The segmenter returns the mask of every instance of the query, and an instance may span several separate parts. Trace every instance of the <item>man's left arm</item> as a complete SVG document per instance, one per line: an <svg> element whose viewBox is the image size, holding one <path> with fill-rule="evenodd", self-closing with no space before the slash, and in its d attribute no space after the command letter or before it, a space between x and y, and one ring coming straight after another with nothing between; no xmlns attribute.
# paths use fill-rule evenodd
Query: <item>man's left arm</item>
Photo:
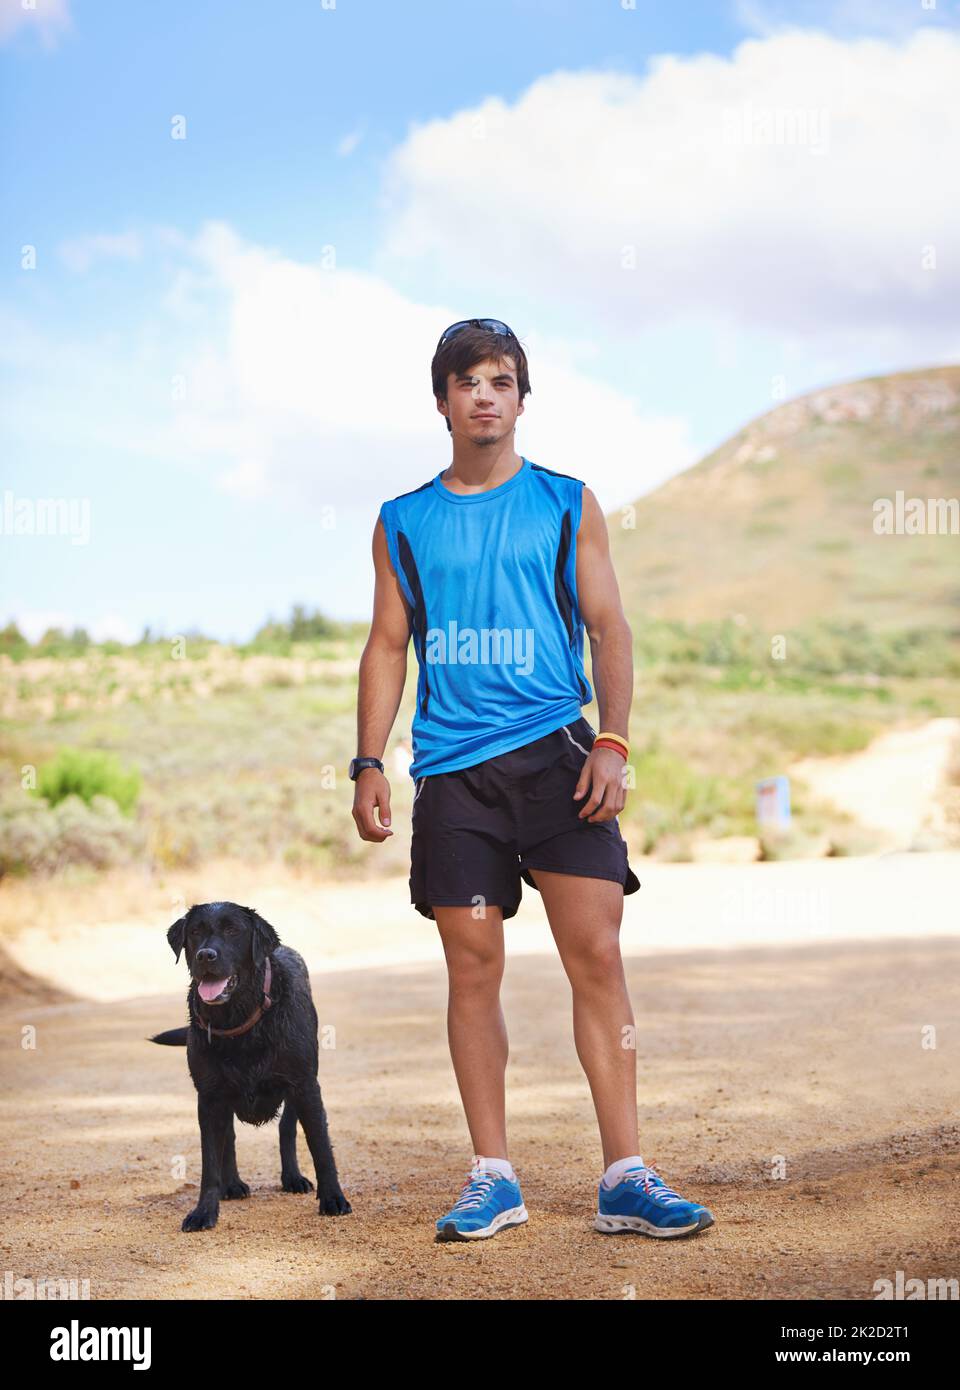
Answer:
<svg viewBox="0 0 960 1390"><path fill-rule="evenodd" d="M616 733L627 739L633 688L632 632L623 612L619 589L610 553L606 521L596 496L584 485L581 520L576 539L576 580L580 610L590 642L593 680L598 704L599 731ZM612 820L625 805L624 759L608 747L592 750L584 765L573 797L580 798L589 790L591 794L579 814L593 822Z"/></svg>

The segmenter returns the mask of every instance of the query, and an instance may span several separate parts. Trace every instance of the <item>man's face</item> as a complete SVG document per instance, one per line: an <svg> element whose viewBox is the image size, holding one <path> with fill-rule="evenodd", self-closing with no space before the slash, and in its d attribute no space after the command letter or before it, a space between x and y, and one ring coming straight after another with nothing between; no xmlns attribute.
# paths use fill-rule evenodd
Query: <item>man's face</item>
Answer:
<svg viewBox="0 0 960 1390"><path fill-rule="evenodd" d="M449 418L453 433L464 436L480 446L497 443L512 432L518 415L524 411L520 401L515 362L512 356L506 355L499 362L492 359L476 363L464 375L449 374L447 380L447 402L438 401L438 409Z"/></svg>

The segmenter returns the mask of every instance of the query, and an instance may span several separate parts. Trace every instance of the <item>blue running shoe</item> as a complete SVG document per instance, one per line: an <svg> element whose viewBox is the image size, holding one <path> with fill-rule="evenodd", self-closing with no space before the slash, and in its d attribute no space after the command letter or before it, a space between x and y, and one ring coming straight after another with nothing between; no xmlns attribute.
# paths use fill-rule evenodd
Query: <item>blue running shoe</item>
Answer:
<svg viewBox="0 0 960 1390"><path fill-rule="evenodd" d="M509 1180L497 1171L473 1167L453 1208L436 1222L437 1240L467 1240L489 1238L508 1228L527 1222L528 1217L518 1182Z"/></svg>
<svg viewBox="0 0 960 1390"><path fill-rule="evenodd" d="M714 1225L714 1217L706 1207L686 1200L665 1184L653 1168L645 1165L627 1170L621 1182L611 1189L599 1184L598 1210L594 1225L596 1230L607 1233L636 1232L659 1238L674 1238L692 1235Z"/></svg>

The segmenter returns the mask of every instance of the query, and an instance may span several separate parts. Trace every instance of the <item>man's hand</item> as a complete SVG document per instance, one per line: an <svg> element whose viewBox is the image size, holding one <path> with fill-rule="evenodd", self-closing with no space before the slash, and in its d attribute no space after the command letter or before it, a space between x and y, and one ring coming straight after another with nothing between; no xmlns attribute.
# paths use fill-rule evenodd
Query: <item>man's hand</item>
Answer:
<svg viewBox="0 0 960 1390"><path fill-rule="evenodd" d="M626 798L623 774L626 763L621 755L606 746L591 751L583 765L573 798L578 800L589 791L591 794L579 813L579 818L595 823L613 820L623 808Z"/></svg>
<svg viewBox="0 0 960 1390"><path fill-rule="evenodd" d="M389 827L390 823L390 787L385 775L376 768L364 768L356 778L354 802L352 813L362 840L376 842L381 842L394 833ZM379 824L374 816L379 808Z"/></svg>

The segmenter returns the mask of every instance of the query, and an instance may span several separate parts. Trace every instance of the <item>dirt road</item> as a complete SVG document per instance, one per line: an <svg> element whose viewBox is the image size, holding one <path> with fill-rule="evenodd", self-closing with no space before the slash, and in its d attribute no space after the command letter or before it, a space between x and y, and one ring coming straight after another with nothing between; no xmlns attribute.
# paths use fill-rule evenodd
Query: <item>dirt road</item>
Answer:
<svg viewBox="0 0 960 1390"><path fill-rule="evenodd" d="M445 979L439 960L316 973L313 984L321 1025L333 1025L336 1046L321 1052L321 1080L343 1185L355 1209L347 1218L319 1218L313 1199L280 1192L277 1127L238 1126L238 1162L252 1197L224 1204L213 1232L182 1235L179 1221L195 1203L199 1161L195 1100L183 1052L149 1044L145 1036L184 1019L183 991L135 998L57 1002L53 990L12 979L0 1015L2 1094L2 1268L19 1276L88 1278L91 1298L579 1299L872 1297L875 1279L960 1277L960 1125L957 1110L960 946L954 936L631 954L626 965L638 1028L641 1150L674 1187L712 1207L718 1224L695 1240L669 1243L592 1231L600 1160L588 1091L571 1042L569 989L555 954L511 952L503 995L511 1042L507 1097L511 1150L531 1216L529 1225L476 1245L434 1244L433 1221L457 1194L471 1156L444 1037ZM162 944L154 978L168 978ZM36 1048L20 1046L29 1028L36 1029ZM301 1133L301 1165L312 1172Z"/></svg>
<svg viewBox="0 0 960 1390"><path fill-rule="evenodd" d="M948 775L960 742L960 719L947 717L930 720L919 726L888 731L858 753L826 758L807 758L792 765L791 774L803 782L815 797L832 803L863 825L879 832L888 848L909 849L944 842L948 836L947 813Z"/></svg>

